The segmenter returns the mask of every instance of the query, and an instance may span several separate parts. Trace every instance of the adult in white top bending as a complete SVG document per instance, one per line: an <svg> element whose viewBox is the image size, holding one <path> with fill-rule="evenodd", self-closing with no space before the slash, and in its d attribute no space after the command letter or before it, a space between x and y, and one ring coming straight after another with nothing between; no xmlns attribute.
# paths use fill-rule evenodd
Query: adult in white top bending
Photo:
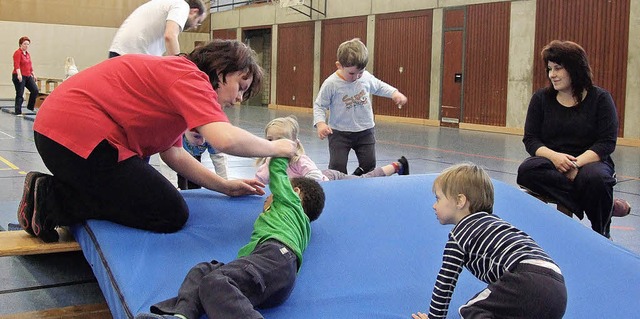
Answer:
<svg viewBox="0 0 640 319"><path fill-rule="evenodd" d="M180 48L178 38L180 32L195 28L201 24L205 17L205 6L203 0L151 0L134 10L118 29L109 50L109 58L121 55L134 53L159 56L165 55L175 55L180 53Z"/></svg>

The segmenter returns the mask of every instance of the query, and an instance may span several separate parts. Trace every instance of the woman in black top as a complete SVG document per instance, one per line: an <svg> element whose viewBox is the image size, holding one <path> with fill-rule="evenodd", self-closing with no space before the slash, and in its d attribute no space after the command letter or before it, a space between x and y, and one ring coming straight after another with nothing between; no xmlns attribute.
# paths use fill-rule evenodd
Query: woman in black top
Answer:
<svg viewBox="0 0 640 319"><path fill-rule="evenodd" d="M550 86L537 91L533 96L528 107L523 142L527 151L531 156L519 166L517 180L518 184L534 192L554 199L582 219L585 213L591 222L592 229L606 237L610 237L610 225L614 204L613 187L616 183L614 165L610 155L615 150L618 128L618 120L615 105L610 93L592 84L592 73L584 49L574 42L554 40L544 47L541 54L547 69ZM628 213L631 209L626 201L616 199L616 215Z"/></svg>

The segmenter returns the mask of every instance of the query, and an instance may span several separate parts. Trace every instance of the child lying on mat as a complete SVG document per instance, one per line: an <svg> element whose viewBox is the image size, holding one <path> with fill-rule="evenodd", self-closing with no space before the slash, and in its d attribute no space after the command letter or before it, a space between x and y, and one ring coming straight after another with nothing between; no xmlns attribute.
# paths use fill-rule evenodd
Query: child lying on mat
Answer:
<svg viewBox="0 0 640 319"><path fill-rule="evenodd" d="M289 179L286 173L289 160L285 158L272 158L269 167L271 178L270 189L272 194L265 200L264 209L255 222L250 242L239 251L237 259L226 264L216 261L199 263L190 270L178 292L178 296L158 303L150 307L152 314L138 314L135 319L166 318L198 319L205 312L209 318L264 318L255 308L267 308L277 306L286 300L293 289L297 274L302 262L302 255L310 240L310 222L318 218L324 207L325 195L321 186L314 180L301 177Z"/></svg>
<svg viewBox="0 0 640 319"><path fill-rule="evenodd" d="M493 186L489 176L482 168L470 163L462 163L446 169L435 179L432 189L436 197L436 202L433 206L437 218L441 224L454 224L444 250L443 263L435 283L428 315L420 312L411 316L415 319L438 318L446 318L450 301L463 265L477 278L487 283L488 287L479 293L458 310L462 318L561 318L566 311L567 293L563 277L559 268L546 252L529 236L492 213L494 198Z"/></svg>
<svg viewBox="0 0 640 319"><path fill-rule="evenodd" d="M292 116L275 118L268 123L265 128L265 138L271 141L282 139L286 139L298 141L298 149L295 156L291 161L286 171L290 177L306 177L314 179L319 182L331 180L337 180L358 178L379 177L386 177L394 174L405 175L409 175L409 165L407 159L403 156L397 161L385 166L378 167L367 173L360 175L348 175L342 172L332 169L320 170L310 157L305 154L304 147L298 140L299 126L296 117ZM256 175L256 179L265 184L269 184L269 179L268 158L258 159L258 169Z"/></svg>

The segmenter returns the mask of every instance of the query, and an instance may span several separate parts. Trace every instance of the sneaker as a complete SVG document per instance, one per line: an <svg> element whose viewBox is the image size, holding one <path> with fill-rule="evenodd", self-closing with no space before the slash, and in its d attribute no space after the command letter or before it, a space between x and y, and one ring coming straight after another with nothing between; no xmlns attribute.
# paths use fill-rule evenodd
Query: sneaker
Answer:
<svg viewBox="0 0 640 319"><path fill-rule="evenodd" d="M360 176L366 173L364 171L361 167L357 167L352 174L353 175L358 176Z"/></svg>
<svg viewBox="0 0 640 319"><path fill-rule="evenodd" d="M34 111L34 107L28 107L26 108L30 111Z"/></svg>
<svg viewBox="0 0 640 319"><path fill-rule="evenodd" d="M34 190L34 207L31 225L34 235L46 242L54 242L58 241L59 237L58 233L55 228L57 226L48 214L43 208L45 199L47 194L51 188L52 177L47 175L46 175L36 179Z"/></svg>
<svg viewBox="0 0 640 319"><path fill-rule="evenodd" d="M631 209L630 205L627 201L623 199L615 198L613 203L612 216L617 217L622 217L626 216L630 213Z"/></svg>
<svg viewBox="0 0 640 319"><path fill-rule="evenodd" d="M36 236L31 228L31 221L33 216L34 206L34 190L35 184L37 179L47 174L37 172L29 172L25 177L23 192L22 198L18 208L17 215L18 221L20 225L24 230L30 234Z"/></svg>
<svg viewBox="0 0 640 319"><path fill-rule="evenodd" d="M398 173L398 175L409 175L409 166L408 161L404 156L400 156L402 157L397 161L401 164L401 167Z"/></svg>

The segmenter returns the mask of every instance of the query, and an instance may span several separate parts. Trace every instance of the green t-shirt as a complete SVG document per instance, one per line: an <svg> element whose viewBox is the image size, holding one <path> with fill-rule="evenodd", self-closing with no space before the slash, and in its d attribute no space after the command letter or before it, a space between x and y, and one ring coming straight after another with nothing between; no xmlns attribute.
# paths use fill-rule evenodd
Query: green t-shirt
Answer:
<svg viewBox="0 0 640 319"><path fill-rule="evenodd" d="M254 224L254 229L252 233L250 242L239 250L238 257L248 256L254 249L257 245L269 239L275 239L281 242L294 251L298 258L298 265L302 265L302 253L308 245L310 238L310 222L308 217L303 210L300 199L293 189L286 171L289 161L287 158L271 158L269 166L269 172L270 180L269 187L273 196L273 200L269 208L268 208L259 215Z"/></svg>

